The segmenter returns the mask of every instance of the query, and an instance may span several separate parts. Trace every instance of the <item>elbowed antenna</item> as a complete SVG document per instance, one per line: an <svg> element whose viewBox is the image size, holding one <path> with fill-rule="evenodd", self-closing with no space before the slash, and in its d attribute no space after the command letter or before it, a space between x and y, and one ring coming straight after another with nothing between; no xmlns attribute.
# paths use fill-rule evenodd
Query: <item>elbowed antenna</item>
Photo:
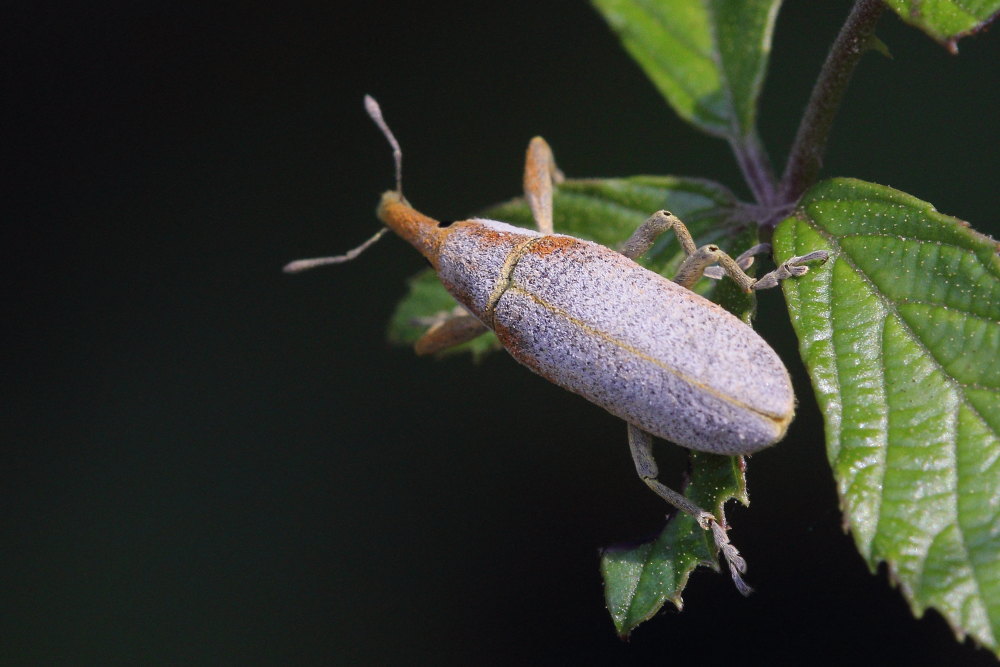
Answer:
<svg viewBox="0 0 1000 667"><path fill-rule="evenodd" d="M377 241L388 231L388 227L383 227L371 237L355 248L341 255L297 260L288 263L282 270L286 273L297 273L324 265L344 263L354 259ZM402 159L401 147L385 121L377 101L367 93L364 97L364 104L366 111L386 138L392 148L395 167L396 190L397 202L406 202L402 195L402 183L401 179Z"/></svg>
<svg viewBox="0 0 1000 667"><path fill-rule="evenodd" d="M396 191L401 201L405 201L402 191L402 179L401 175L402 167L402 154L401 147L385 121L378 103L374 98L366 94L364 98L364 105L367 112L371 118L380 129L392 148L395 167Z"/></svg>
<svg viewBox="0 0 1000 667"><path fill-rule="evenodd" d="M334 256L295 260L289 263L283 267L283 272L288 273L297 273L324 265L344 263L352 260L380 239L385 233L390 230L386 227L382 227L371 237L355 248L341 255Z"/></svg>

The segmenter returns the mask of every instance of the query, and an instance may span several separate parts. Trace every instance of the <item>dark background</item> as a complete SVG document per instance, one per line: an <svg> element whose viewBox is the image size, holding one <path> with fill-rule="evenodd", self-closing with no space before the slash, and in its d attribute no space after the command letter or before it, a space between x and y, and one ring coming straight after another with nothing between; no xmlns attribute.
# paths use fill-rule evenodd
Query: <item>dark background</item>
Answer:
<svg viewBox="0 0 1000 667"><path fill-rule="evenodd" d="M2 470L3 590L0 657L5 664L229 664L610 662L686 659L732 664L790 660L821 664L994 664L988 652L957 644L936 612L917 622L883 571L871 576L842 530L811 391L789 346L791 333L777 291L761 297L761 328L794 370L801 408L787 440L750 462L751 508L732 508L733 538L749 560L753 597L741 599L727 577L700 570L692 576L683 614L666 611L623 643L616 639L603 604L597 548L648 534L660 527L666 507L635 478L620 422L497 355L476 366L458 358L436 363L386 345L383 325L422 259L391 237L348 266L289 277L279 271L288 259L345 251L376 230L376 197L393 184L390 151L361 108L363 93L376 95L404 148L406 192L417 207L441 219L459 218L519 192L523 148L534 133L548 137L565 172L574 176L667 173L711 177L737 187L740 178L723 142L702 136L676 118L586 3L465 1L344 9L329 3L52 3L12 12L3 28L5 297L8 323ZM958 58L888 14L878 30L896 58L865 57L835 128L824 174L859 177L901 188L996 235L1000 35L963 40ZM778 21L770 76L762 98L761 132L780 165L818 68L850 3L788 1ZM675 482L684 458L662 446L661 460Z"/></svg>

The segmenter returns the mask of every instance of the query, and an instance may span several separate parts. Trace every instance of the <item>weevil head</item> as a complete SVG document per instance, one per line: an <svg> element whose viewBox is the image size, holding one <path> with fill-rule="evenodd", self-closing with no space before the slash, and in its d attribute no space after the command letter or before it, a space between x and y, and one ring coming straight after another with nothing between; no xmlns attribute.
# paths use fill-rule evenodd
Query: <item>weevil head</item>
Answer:
<svg viewBox="0 0 1000 667"><path fill-rule="evenodd" d="M377 211L378 218L400 236L411 244L427 258L436 270L439 266L439 258L441 245L449 233L446 225L415 210L398 191L387 191L382 195Z"/></svg>

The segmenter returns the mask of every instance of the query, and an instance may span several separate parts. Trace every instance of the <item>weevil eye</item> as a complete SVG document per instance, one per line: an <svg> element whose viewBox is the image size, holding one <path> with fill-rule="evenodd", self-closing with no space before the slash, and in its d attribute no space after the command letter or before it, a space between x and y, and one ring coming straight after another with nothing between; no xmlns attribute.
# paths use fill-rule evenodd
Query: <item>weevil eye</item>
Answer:
<svg viewBox="0 0 1000 667"><path fill-rule="evenodd" d="M450 220L448 221L440 221L437 226L440 228L446 228L453 224L456 221Z"/></svg>

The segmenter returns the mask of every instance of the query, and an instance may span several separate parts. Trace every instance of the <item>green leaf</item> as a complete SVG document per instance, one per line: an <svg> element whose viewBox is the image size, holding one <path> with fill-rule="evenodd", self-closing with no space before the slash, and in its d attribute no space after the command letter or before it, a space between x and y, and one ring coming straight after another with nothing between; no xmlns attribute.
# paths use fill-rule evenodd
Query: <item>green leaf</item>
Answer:
<svg viewBox="0 0 1000 667"><path fill-rule="evenodd" d="M820 183L807 194L795 215L781 223L775 234L776 261L817 249L829 250L831 261L803 277L783 283L793 322L825 421L828 455L835 474L845 518L859 550L873 570L883 560L917 616L930 606L939 610L960 638L968 635L997 652L1000 633L1000 260L996 241L972 231L965 222L937 213L931 205L889 188L854 180L838 179Z"/></svg>
<svg viewBox="0 0 1000 667"><path fill-rule="evenodd" d="M593 0L594 4L617 34L628 52L681 117L708 133L740 142L755 134L756 104L766 70L774 24L781 0Z"/></svg>
<svg viewBox="0 0 1000 667"><path fill-rule="evenodd" d="M676 512L656 538L638 545L610 547L602 551L601 569L605 585L605 599L617 632L624 640L636 626L655 615L668 600L680 611L683 603L681 594L691 573L699 564L719 570L715 546L711 534L700 527L694 518L684 512ZM684 494L701 507L710 509L721 522L725 524L724 503L733 497L748 505L742 458L691 452L692 473Z"/></svg>
<svg viewBox="0 0 1000 667"><path fill-rule="evenodd" d="M890 7L905 21L921 29L953 51L957 51L957 39L978 31L995 18L1000 11L1000 1L996 0L886 0L886 4Z"/></svg>
<svg viewBox="0 0 1000 667"><path fill-rule="evenodd" d="M737 200L726 188L708 181L670 177L636 176L631 178L595 180L568 180L558 185L554 195L554 226L556 231L595 241L616 248L654 211L667 208L684 220L698 244L716 243L739 252L754 243L753 237L743 236L736 241L737 235L755 226L736 220ZM432 271L427 271L411 280L408 293L397 307L389 326L389 340L398 344L412 344L427 329L429 320L447 315L457 304L443 288ZM672 234L665 234L639 263L668 277L672 277L683 258L683 253ZM533 227L530 211L523 199L518 198L483 211L483 216L527 227ZM448 352L470 352L476 356L500 347L491 333ZM704 279L695 286L695 291L708 296L721 281ZM745 309L750 302L743 300Z"/></svg>

